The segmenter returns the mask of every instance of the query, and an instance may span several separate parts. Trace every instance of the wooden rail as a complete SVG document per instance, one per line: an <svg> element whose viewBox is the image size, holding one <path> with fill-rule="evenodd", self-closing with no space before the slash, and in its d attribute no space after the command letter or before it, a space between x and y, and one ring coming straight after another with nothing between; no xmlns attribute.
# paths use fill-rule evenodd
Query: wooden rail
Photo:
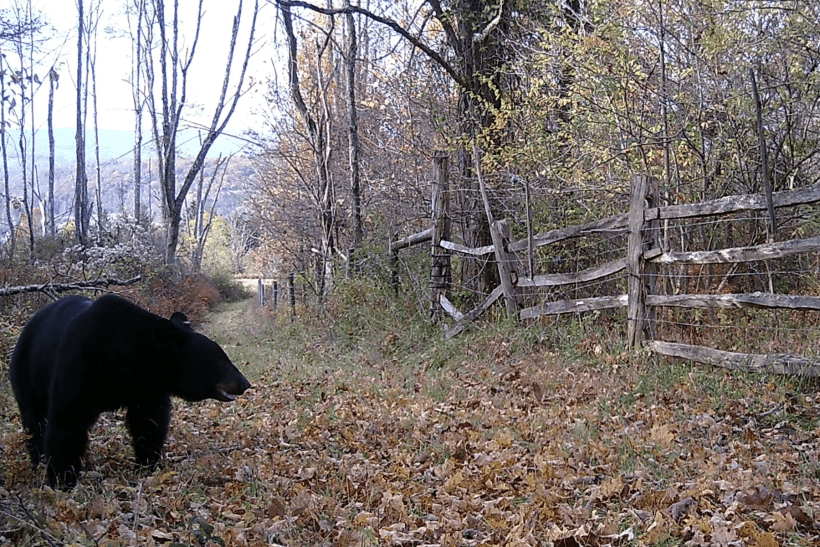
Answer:
<svg viewBox="0 0 820 547"><path fill-rule="evenodd" d="M629 212L582 224L534 234L528 224L528 238L510 242L508 235L494 238L494 245L473 248L448 240L444 234L434 245L434 257L437 249L474 257L494 254L507 286L499 286L470 312L462 313L449 301L444 293L434 297L436 304L457 321L446 333L447 337L455 336L504 294L508 311L521 288L569 286L607 278L627 271L628 294L547 302L517 310L520 319L533 319L540 316L582 312L623 307L628 308L628 335L630 346L640 345L645 336L653 337L652 309L657 307L716 308L758 308L820 311L820 297L763 293L727 294L687 294L665 295L654 294L655 269L659 265L694 265L766 261L800 254L820 252L820 236L717 250L680 252L662 249L658 237L660 221L735 214L746 212L820 203L820 183L795 190L772 193L770 202L765 195L735 195L698 203L657 207L657 183L644 175L633 177ZM533 249L570 239L603 233L621 232L628 235L627 256L574 273L551 273L538 275L533 272ZM644 346L658 353L739 370L820 377L820 360L782 354L772 355L749 355L650 339ZM431 228L390 243L391 257L400 249L436 238ZM523 263L511 253L527 251L529 267L523 276L517 271ZM505 247L498 252L496 245Z"/></svg>
<svg viewBox="0 0 820 547"><path fill-rule="evenodd" d="M719 350L701 346L659 341L651 341L646 344L647 348L655 352L668 356L682 358L709 365L740 371L761 373L795 375L810 377L820 377L820 360L785 354L770 354L766 355L738 353Z"/></svg>

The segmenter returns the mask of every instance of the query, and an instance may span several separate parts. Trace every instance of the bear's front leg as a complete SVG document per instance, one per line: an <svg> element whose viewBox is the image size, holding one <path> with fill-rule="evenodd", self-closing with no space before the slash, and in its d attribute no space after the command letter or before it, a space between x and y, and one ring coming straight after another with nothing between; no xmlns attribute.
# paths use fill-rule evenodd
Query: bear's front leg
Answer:
<svg viewBox="0 0 820 547"><path fill-rule="evenodd" d="M30 436L27 441L30 459L33 467L37 466L43 453L44 433L46 426L46 422L44 418L42 422L35 423L35 426L25 428L29 432Z"/></svg>
<svg viewBox="0 0 820 547"><path fill-rule="evenodd" d="M21 416L22 423L25 429L30 435L27 442L30 457L33 467L37 466L43 453L44 433L46 429L46 409L44 404L36 397L27 397L27 394L21 394L17 396L20 402Z"/></svg>
<svg viewBox="0 0 820 547"><path fill-rule="evenodd" d="M137 465L151 469L155 468L159 460L169 428L171 409L171 401L169 396L165 395L139 401L141 402L129 405L126 417L127 425L132 437Z"/></svg>
<svg viewBox="0 0 820 547"><path fill-rule="evenodd" d="M76 484L78 475L82 468L81 459L85 451L88 441L88 430L95 419L79 419L76 414L72 416L67 413L50 412L45 434L44 451L47 465L48 481L53 488L58 486L67 490L72 488Z"/></svg>

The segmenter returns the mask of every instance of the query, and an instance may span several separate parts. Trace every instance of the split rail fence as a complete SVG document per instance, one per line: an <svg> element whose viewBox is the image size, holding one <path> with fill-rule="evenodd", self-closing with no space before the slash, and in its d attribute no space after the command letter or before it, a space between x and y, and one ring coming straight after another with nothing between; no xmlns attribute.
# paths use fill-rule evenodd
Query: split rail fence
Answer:
<svg viewBox="0 0 820 547"><path fill-rule="evenodd" d="M664 249L664 228L671 221L709 217L719 218L744 213L767 212L773 216L775 210L820 202L820 184L791 191L774 192L769 200L765 195L734 195L706 202L659 207L658 182L646 175L632 178L629 212L587 223L534 234L528 205L527 238L513 241L506 220L493 221L492 230L501 236L502 244L471 248L449 240L447 157L439 154L435 158L437 176L433 183L433 227L390 243L388 252L393 266L394 283L398 283L398 254L400 250L427 242L431 244L430 306L431 320L438 321L445 312L456 321L446 332L447 337L455 336L499 299L523 321L545 316L626 307L628 346L643 346L656 353L728 368L772 373L820 376L820 359L780 353L761 354L739 353L702 346L655 339L655 310L659 308L683 308L709 310L740 308L803 310L820 311L820 298L813 296L775 294L771 288L766 292L715 294L659 294L663 280L660 271L707 265L736 265L743 262L764 261L820 251L820 237L816 237L705 251L676 252ZM627 234L626 256L573 273L535 274L533 258L539 248L588 235L617 232ZM501 283L469 312L462 313L449 301L450 257L454 254L475 257L494 255ZM522 295L525 289L562 287L609 278L626 275L627 293L551 301L529 302ZM517 256L526 252L528 267ZM542 256L550 252L541 249Z"/></svg>

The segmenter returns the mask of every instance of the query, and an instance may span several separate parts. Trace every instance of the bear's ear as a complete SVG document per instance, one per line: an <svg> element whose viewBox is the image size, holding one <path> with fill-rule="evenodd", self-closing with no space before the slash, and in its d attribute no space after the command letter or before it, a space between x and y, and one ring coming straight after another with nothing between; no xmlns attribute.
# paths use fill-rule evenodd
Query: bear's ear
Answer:
<svg viewBox="0 0 820 547"><path fill-rule="evenodd" d="M190 321L188 319L182 312L174 312L170 318L170 321L177 326L181 328L186 328L184 329L192 330Z"/></svg>

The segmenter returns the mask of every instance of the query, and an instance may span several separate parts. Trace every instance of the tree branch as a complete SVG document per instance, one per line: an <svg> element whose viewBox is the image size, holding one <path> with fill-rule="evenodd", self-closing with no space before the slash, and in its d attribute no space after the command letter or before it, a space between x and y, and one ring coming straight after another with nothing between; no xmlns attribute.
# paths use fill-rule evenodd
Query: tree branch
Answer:
<svg viewBox="0 0 820 547"><path fill-rule="evenodd" d="M283 7L299 7L312 10L327 15L338 15L352 13L358 13L390 28L410 42L414 47L418 48L445 70L450 77L461 87L466 90L470 89L464 77L449 63L439 54L426 45L395 21L389 18L380 16L366 9L356 6L346 6L339 8L324 8L299 0L275 0L277 4ZM450 25L443 21L445 28Z"/></svg>
<svg viewBox="0 0 820 547"><path fill-rule="evenodd" d="M0 287L0 297L4 297L19 294L37 292L42 292L52 297L57 293L75 290L83 290L104 288L112 285L117 286L125 286L132 285L138 282L142 279L141 275L139 275L127 280L122 280L111 278L101 278L91 281L81 281L74 283L57 284L50 282L42 284L34 284L22 286Z"/></svg>
<svg viewBox="0 0 820 547"><path fill-rule="evenodd" d="M225 107L231 72L236 46L242 12L242 2L240 1L234 18L228 59L219 100L215 109L211 125L192 166L187 175L180 190L175 203L177 207L181 207L184 200L199 171L203 167L207 154L216 139L223 131L233 114L239 99L252 49L258 12L258 0L255 0L254 5L247 50L246 50L236 89L224 118L220 121Z"/></svg>
<svg viewBox="0 0 820 547"><path fill-rule="evenodd" d="M441 5L440 0L428 0L433 9L447 36L451 46L460 58L464 53L462 48L462 44L458 37L456 32L450 21L450 18Z"/></svg>
<svg viewBox="0 0 820 547"><path fill-rule="evenodd" d="M474 34L472 38L472 43L477 44L483 42L487 37L493 29L497 27L501 20L503 9L504 1L500 0L499 8L497 14L491 22L486 26L484 30L479 33Z"/></svg>

